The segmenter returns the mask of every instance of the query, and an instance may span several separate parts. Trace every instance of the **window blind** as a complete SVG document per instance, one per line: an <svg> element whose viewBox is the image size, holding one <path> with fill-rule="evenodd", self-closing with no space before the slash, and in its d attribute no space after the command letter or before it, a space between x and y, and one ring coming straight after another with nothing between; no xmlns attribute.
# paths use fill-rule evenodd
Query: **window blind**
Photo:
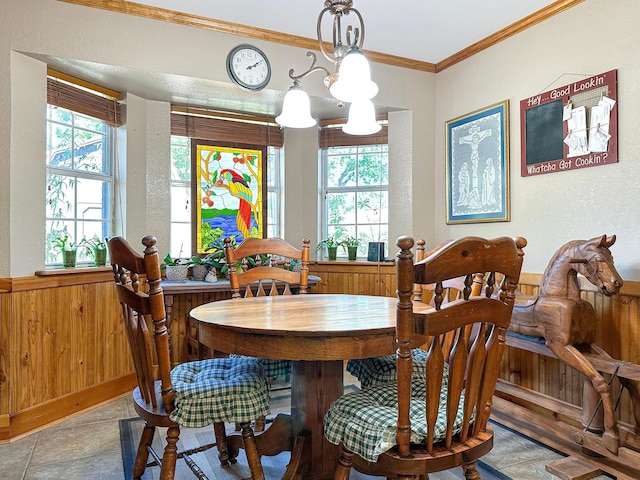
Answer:
<svg viewBox="0 0 640 480"><path fill-rule="evenodd" d="M122 125L122 106L116 99L107 97L93 93L89 90L84 88L79 88L57 78L49 76L47 79L47 101L48 103L99 119L110 125L118 127Z"/></svg>
<svg viewBox="0 0 640 480"><path fill-rule="evenodd" d="M210 116L199 114L195 115L189 113L189 109L184 109L184 113L171 113L171 134L214 141L223 143L248 144L264 146L271 146L279 148L283 146L283 134L281 128L273 123L271 117L245 117L238 115L237 118L228 119L216 117L213 111Z"/></svg>
<svg viewBox="0 0 640 480"><path fill-rule="evenodd" d="M344 146L358 146L367 145L386 144L388 141L388 125L383 125L380 131L374 134L368 135L351 135L344 133L339 126L330 126L319 129L319 145L321 149Z"/></svg>

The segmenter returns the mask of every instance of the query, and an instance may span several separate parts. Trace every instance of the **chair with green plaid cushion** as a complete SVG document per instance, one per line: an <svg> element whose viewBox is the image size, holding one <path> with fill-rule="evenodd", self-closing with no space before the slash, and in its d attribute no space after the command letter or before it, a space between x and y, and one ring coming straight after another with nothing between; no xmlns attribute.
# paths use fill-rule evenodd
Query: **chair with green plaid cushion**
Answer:
<svg viewBox="0 0 640 480"><path fill-rule="evenodd" d="M144 255L138 254L123 237L113 237L106 241L113 270L117 295L122 307L124 326L132 356L138 383L133 392L134 407L137 413L145 422L133 468L133 478L140 478L145 472L150 452L160 467L160 480L174 479L177 458L183 458L197 479L206 479L203 472L193 460L192 455L217 445L219 459L223 468L236 461L237 447L229 448L231 441L245 449L248 464L253 479L264 479L260 458L250 422L269 413L269 398L267 382L261 362L252 358L223 358L183 363L171 370L169 336L167 328L160 268L155 236L147 236L142 239ZM216 442L178 453L178 444L181 427L201 427L212 423ZM167 427L166 446L163 452L156 453L152 447L156 427ZM239 423L243 433L227 437L224 422Z"/></svg>
<svg viewBox="0 0 640 480"><path fill-rule="evenodd" d="M396 314L396 381L374 386L341 397L333 403L325 416L324 432L327 440L339 446L339 458L333 480L348 480L351 468L370 475L401 479L428 479L429 473L461 466L467 479L478 479L476 460L492 449L493 433L488 427L491 405L505 344L506 331L510 321L526 243L523 238L502 237L491 240L469 237L447 242L419 263L413 264L413 239L401 236L397 243L400 249L396 264L398 303ZM466 285L482 280L477 295L471 295L471 288L465 288L460 298L446 302L444 281L463 276ZM411 298L414 284L435 284L432 308L416 308ZM424 364L424 375L415 375L411 345L428 343Z"/></svg>
<svg viewBox="0 0 640 480"><path fill-rule="evenodd" d="M396 381L396 355L388 355L370 358L358 359L352 359L347 362L346 370L358 379L363 389ZM471 288L472 295L478 293L479 278L475 280L470 286L465 286L463 277L446 280L442 284L444 302L453 301L461 296L465 288ZM435 284L414 284L413 298L414 304L422 303L426 305L433 306ZM412 352L413 379L425 377L425 361L427 353L424 348L414 348ZM418 240L415 255L416 262L420 261L437 250L442 244L429 252L425 252L425 240ZM450 337L444 340L450 345Z"/></svg>
<svg viewBox="0 0 640 480"><path fill-rule="evenodd" d="M308 289L308 271L310 240L304 238L302 249L297 249L280 238L254 238L250 237L243 240L239 245L235 246L231 238L225 238L225 252L227 263L229 267L229 279L232 298L243 298L265 296L300 294L306 294ZM261 359L267 379L272 382L282 378L288 382L291 375L291 361L268 359ZM244 294L240 291L244 287Z"/></svg>

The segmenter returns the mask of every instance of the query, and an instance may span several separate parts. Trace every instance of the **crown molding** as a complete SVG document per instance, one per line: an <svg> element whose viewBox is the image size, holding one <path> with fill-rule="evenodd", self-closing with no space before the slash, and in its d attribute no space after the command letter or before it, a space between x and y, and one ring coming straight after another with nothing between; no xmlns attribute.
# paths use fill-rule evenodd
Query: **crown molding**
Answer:
<svg viewBox="0 0 640 480"><path fill-rule="evenodd" d="M442 71L510 37L542 22L557 14L569 9L586 0L558 0L552 4L520 20L477 42L436 64L436 72Z"/></svg>
<svg viewBox="0 0 640 480"><path fill-rule="evenodd" d="M225 21L141 4L124 0L57 0L61 2L95 8L183 25L261 40L293 46L305 49L319 51L318 40ZM558 1L516 22L472 45L441 61L436 64L368 50L364 50L369 60L375 62L410 69L433 73L439 72L474 55L479 52L580 3L586 0L558 0ZM328 48L332 46L327 43Z"/></svg>

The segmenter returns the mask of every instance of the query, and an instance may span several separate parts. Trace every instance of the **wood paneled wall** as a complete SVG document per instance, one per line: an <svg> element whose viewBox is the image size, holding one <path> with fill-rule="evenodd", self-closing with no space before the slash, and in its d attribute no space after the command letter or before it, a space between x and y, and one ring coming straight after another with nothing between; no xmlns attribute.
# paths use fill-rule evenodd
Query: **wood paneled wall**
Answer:
<svg viewBox="0 0 640 480"><path fill-rule="evenodd" d="M0 441L23 434L31 430L115 397L130 390L135 383L130 355L122 323L120 306L117 300L111 274L96 273L89 275L66 275L66 279L43 277L20 278L11 283L9 291L0 294Z"/></svg>
<svg viewBox="0 0 640 480"><path fill-rule="evenodd" d="M188 293L173 295L171 299L167 299L167 295L165 295L165 300L167 307L167 315L170 316L171 324L171 328L172 350L171 355L173 364L185 362L189 359L187 348L187 333L189 313L191 309L203 304L207 303L231 298L231 292L210 292ZM196 331L191 333L192 338L196 335ZM172 303L171 307L167 306Z"/></svg>
<svg viewBox="0 0 640 480"><path fill-rule="evenodd" d="M128 347L122 329L120 311L110 271L97 273L11 279L0 279L0 441L10 439L129 391L135 383ZM625 281L621 294L609 298L597 293L591 285L583 286L583 296L596 306L596 342L617 359L640 365L640 282ZM512 385L536 391L576 406L582 405L582 376L558 360L508 346L501 371L501 378ZM395 296L395 267L393 263L339 262L319 262L310 265L310 274L322 278L311 293L344 293ZM191 307L229 297L225 292L174 294L172 308L173 362L186 360L186 320ZM521 289L526 293L536 293L540 275L524 273L521 278ZM620 421L633 423L632 408L625 392L620 405Z"/></svg>
<svg viewBox="0 0 640 480"><path fill-rule="evenodd" d="M357 294L385 296L396 296L395 263L390 262L380 263L350 262L319 262L309 266L309 274L318 276L322 280L312 289L312 293L334 293Z"/></svg>

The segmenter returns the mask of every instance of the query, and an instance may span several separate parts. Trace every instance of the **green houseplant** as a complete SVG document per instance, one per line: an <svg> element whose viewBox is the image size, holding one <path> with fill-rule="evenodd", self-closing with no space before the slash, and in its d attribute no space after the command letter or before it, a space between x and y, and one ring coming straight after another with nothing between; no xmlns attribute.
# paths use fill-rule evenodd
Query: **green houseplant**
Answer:
<svg viewBox="0 0 640 480"><path fill-rule="evenodd" d="M62 233L53 240L53 246L61 250L63 267L68 268L75 267L76 263L76 258L77 250L78 246L74 243L66 233Z"/></svg>
<svg viewBox="0 0 640 480"><path fill-rule="evenodd" d="M203 257L196 255L191 257L189 264L192 268L192 280L203 281L212 267L216 269L216 272L220 272L225 264L224 259L224 250L216 250L209 253Z"/></svg>
<svg viewBox="0 0 640 480"><path fill-rule="evenodd" d="M340 242L336 240L333 236L330 236L325 239L321 240L318 244L317 249L319 251L323 248L327 247L328 259L332 261L335 261L337 257L337 249L340 244Z"/></svg>
<svg viewBox="0 0 640 480"><path fill-rule="evenodd" d="M161 269L166 271L166 280L174 282L183 282L186 280L188 272L190 265L188 260L180 258L174 258L168 253L163 260L163 264L161 267Z"/></svg>
<svg viewBox="0 0 640 480"><path fill-rule="evenodd" d="M349 261L355 261L357 257L357 251L361 241L357 237L350 236L340 242L340 244L347 250L348 256Z"/></svg>
<svg viewBox="0 0 640 480"><path fill-rule="evenodd" d="M94 264L96 266L104 266L106 263L106 258L107 252L106 245L96 234L91 239L87 239L83 237L79 245L85 247L87 254L93 258Z"/></svg>

